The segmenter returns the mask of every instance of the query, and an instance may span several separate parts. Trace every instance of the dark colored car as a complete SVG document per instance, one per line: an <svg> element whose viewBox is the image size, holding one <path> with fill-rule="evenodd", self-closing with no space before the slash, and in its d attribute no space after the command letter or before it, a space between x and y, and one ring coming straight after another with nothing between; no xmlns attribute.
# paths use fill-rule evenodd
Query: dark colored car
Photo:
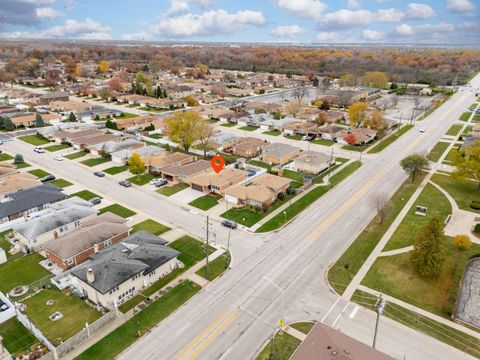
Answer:
<svg viewBox="0 0 480 360"><path fill-rule="evenodd" d="M127 188L132 186L130 182L126 180L122 180L124 181L120 181L119 184L120 185Z"/></svg>
<svg viewBox="0 0 480 360"><path fill-rule="evenodd" d="M238 225L237 224L236 222L228 220L225 220L221 222L222 226L232 229L236 229Z"/></svg>
<svg viewBox="0 0 480 360"><path fill-rule="evenodd" d="M101 198L97 197L93 197L95 198L90 199L90 203L94 205L97 205L101 203Z"/></svg>
<svg viewBox="0 0 480 360"><path fill-rule="evenodd" d="M155 187L158 187L156 188L164 186L168 184L168 181L164 180L160 180L154 183Z"/></svg>
<svg viewBox="0 0 480 360"><path fill-rule="evenodd" d="M105 177L105 173L104 173L100 171L96 171L95 173L94 171L94 175L98 177Z"/></svg>
<svg viewBox="0 0 480 360"><path fill-rule="evenodd" d="M46 182L51 181L56 179L57 178L53 175L48 175L40 179L41 182Z"/></svg>

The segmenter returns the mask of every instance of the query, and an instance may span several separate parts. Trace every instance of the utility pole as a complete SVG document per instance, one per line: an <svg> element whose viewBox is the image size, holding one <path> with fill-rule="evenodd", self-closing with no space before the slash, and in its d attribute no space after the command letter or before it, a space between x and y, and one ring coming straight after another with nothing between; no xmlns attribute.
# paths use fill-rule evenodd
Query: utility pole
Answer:
<svg viewBox="0 0 480 360"><path fill-rule="evenodd" d="M227 268L228 264L229 257L230 257L229 249L230 239L231 231L230 229L228 233L227 246L227 252L226 252L227 254L225 258L226 259L225 264L225 268Z"/></svg>
<svg viewBox="0 0 480 360"><path fill-rule="evenodd" d="M206 221L206 239L205 244L206 262L206 278L208 281L208 271L209 263L208 256L209 236L209 217L207 214Z"/></svg>
<svg viewBox="0 0 480 360"><path fill-rule="evenodd" d="M377 315L376 320L374 334L373 344L373 348L375 348L379 322L380 315L383 313L384 308L386 304L386 302L382 297L382 295L380 295L378 302L377 300L376 309Z"/></svg>

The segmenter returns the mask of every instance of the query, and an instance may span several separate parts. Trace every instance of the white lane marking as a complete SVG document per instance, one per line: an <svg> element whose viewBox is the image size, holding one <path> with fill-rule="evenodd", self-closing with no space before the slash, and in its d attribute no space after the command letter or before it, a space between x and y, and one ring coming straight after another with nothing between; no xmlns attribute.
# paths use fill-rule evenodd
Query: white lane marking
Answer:
<svg viewBox="0 0 480 360"><path fill-rule="evenodd" d="M231 348L228 348L226 352L219 358L219 360L223 359L231 350L233 348L229 347Z"/></svg>
<svg viewBox="0 0 480 360"><path fill-rule="evenodd" d="M190 327L190 323L188 323L178 331L175 335L177 335L184 331L189 325Z"/></svg>
<svg viewBox="0 0 480 360"><path fill-rule="evenodd" d="M325 315L321 320L322 324L326 318L337 304L340 300L341 299L340 296L337 300L331 307Z"/></svg>
<svg viewBox="0 0 480 360"><path fill-rule="evenodd" d="M345 307L342 310L335 320L332 324L332 327L334 327L341 317L347 308L350 304L348 302Z"/></svg>
<svg viewBox="0 0 480 360"><path fill-rule="evenodd" d="M360 308L357 304L352 311L349 316L350 319L354 319L354 318L358 312Z"/></svg>

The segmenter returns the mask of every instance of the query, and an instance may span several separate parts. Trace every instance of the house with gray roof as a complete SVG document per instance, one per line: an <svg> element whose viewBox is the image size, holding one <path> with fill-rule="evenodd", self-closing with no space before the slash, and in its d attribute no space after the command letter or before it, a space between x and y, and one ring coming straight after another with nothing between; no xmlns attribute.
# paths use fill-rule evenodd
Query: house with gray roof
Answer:
<svg viewBox="0 0 480 360"><path fill-rule="evenodd" d="M271 143L263 147L262 156L262 160L270 164L283 165L287 163L293 159L300 154L300 148L292 146L288 144L282 143Z"/></svg>
<svg viewBox="0 0 480 360"><path fill-rule="evenodd" d="M46 209L53 203L66 199L69 196L63 193L62 189L52 184L47 183L8 194L0 204L0 223L4 223L23 217L27 220L33 214Z"/></svg>
<svg viewBox="0 0 480 360"><path fill-rule="evenodd" d="M73 269L71 274L77 278L77 287L89 300L106 308L112 309L133 297L140 291L162 278L178 267L177 256L181 253L164 245L165 242L146 232L140 232L129 236L122 241L90 256L90 260Z"/></svg>
<svg viewBox="0 0 480 360"><path fill-rule="evenodd" d="M144 147L144 143L132 138L127 139L119 142L113 141L108 141L100 143L94 145L89 148L91 154L95 156L100 156L102 151L109 154L123 150L130 149L138 149Z"/></svg>
<svg viewBox="0 0 480 360"><path fill-rule="evenodd" d="M126 149L118 151L111 153L111 157L113 162L123 165L127 163L128 159L135 153L137 153L143 158L149 156L154 156L166 151L162 148L157 146L149 145L141 148L135 149Z"/></svg>

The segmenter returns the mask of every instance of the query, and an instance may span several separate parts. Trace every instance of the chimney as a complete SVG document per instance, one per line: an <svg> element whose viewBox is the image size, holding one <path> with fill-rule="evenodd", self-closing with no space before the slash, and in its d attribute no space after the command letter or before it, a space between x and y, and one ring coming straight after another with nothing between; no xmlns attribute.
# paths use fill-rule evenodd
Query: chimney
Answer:
<svg viewBox="0 0 480 360"><path fill-rule="evenodd" d="M94 273L92 268L87 268L86 273L87 280L90 284L94 282L95 280L95 278Z"/></svg>
<svg viewBox="0 0 480 360"><path fill-rule="evenodd" d="M96 244L94 244L93 249L95 254L97 254L99 251L99 246L96 242Z"/></svg>

